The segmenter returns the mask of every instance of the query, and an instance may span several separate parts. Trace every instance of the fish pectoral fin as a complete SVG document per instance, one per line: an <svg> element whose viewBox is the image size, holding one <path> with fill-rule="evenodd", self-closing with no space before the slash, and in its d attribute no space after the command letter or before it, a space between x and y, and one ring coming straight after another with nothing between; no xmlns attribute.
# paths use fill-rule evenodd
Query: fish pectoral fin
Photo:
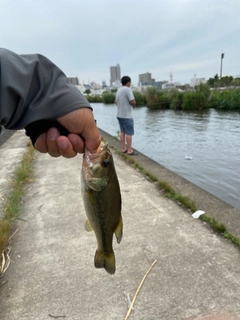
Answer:
<svg viewBox="0 0 240 320"><path fill-rule="evenodd" d="M103 177L101 178L93 178L89 179L88 184L88 186L92 189L96 191L100 191L107 186L107 180Z"/></svg>
<svg viewBox="0 0 240 320"><path fill-rule="evenodd" d="M123 233L123 223L122 218L121 216L117 227L115 231L114 231L117 241L118 244L121 242Z"/></svg>
<svg viewBox="0 0 240 320"><path fill-rule="evenodd" d="M96 268L105 268L106 271L110 274L114 274L115 272L115 256L113 251L108 253L104 252L100 251L102 250L97 250L95 254L95 256L94 263Z"/></svg>
<svg viewBox="0 0 240 320"><path fill-rule="evenodd" d="M93 229L88 219L87 219L84 225L86 231L89 232L93 231Z"/></svg>

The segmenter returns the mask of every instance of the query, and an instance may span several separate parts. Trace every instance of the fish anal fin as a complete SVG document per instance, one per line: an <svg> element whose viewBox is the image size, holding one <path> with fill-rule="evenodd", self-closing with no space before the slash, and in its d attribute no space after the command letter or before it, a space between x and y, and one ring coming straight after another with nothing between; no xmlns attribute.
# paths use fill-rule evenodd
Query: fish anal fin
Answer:
<svg viewBox="0 0 240 320"><path fill-rule="evenodd" d="M121 242L123 233L123 223L122 218L121 216L117 227L115 231L114 231L117 241L118 244Z"/></svg>
<svg viewBox="0 0 240 320"><path fill-rule="evenodd" d="M93 231L93 228L92 228L90 223L88 219L87 219L84 225L86 231L89 232Z"/></svg>
<svg viewBox="0 0 240 320"><path fill-rule="evenodd" d="M96 268L105 268L106 271L110 274L114 274L115 272L115 256L113 251L108 253L104 252L100 251L102 250L97 250L95 254L95 256L94 263Z"/></svg>

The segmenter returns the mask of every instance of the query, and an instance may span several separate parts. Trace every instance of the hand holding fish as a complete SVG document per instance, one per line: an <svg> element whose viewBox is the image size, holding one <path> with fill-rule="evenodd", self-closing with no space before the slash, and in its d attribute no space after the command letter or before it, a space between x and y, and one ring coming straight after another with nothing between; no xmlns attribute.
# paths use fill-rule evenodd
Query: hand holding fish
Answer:
<svg viewBox="0 0 240 320"><path fill-rule="evenodd" d="M101 142L101 138L92 113L91 109L87 108L82 108L71 112L57 119L60 124L67 129L71 133L67 136L61 136L59 130L56 128L50 128L47 133L42 133L38 138L34 146L36 150L42 153L49 153L50 156L57 157L62 156L67 158L71 158L77 155L77 153L84 153L85 145L91 153L96 153L97 150ZM78 135L81 134L81 137Z"/></svg>

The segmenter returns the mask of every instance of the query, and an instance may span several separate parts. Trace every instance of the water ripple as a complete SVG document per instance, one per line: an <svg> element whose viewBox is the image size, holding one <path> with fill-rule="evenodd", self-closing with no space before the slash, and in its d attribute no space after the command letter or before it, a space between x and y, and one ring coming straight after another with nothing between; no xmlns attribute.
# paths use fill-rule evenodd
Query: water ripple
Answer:
<svg viewBox="0 0 240 320"><path fill-rule="evenodd" d="M240 168L239 162L240 156L240 112L225 112L212 109L194 112L190 112L167 110L150 110L145 107L140 108L135 108L133 114L135 126L135 135L133 138L133 146L141 152L169 169L173 171L232 205L240 209L240 190L239 186ZM119 129L116 117L116 105L93 104L95 118L99 127L110 134L116 136ZM185 160L186 155L191 156L192 160Z"/></svg>

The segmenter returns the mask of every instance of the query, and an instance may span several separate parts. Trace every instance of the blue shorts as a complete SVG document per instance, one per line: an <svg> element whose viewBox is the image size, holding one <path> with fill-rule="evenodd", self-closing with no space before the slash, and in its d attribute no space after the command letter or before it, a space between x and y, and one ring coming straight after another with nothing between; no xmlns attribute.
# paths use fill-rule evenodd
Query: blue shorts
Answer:
<svg viewBox="0 0 240 320"><path fill-rule="evenodd" d="M132 118L121 118L117 117L118 121L119 121L120 131L125 133L125 134L130 136L134 135L134 122Z"/></svg>

